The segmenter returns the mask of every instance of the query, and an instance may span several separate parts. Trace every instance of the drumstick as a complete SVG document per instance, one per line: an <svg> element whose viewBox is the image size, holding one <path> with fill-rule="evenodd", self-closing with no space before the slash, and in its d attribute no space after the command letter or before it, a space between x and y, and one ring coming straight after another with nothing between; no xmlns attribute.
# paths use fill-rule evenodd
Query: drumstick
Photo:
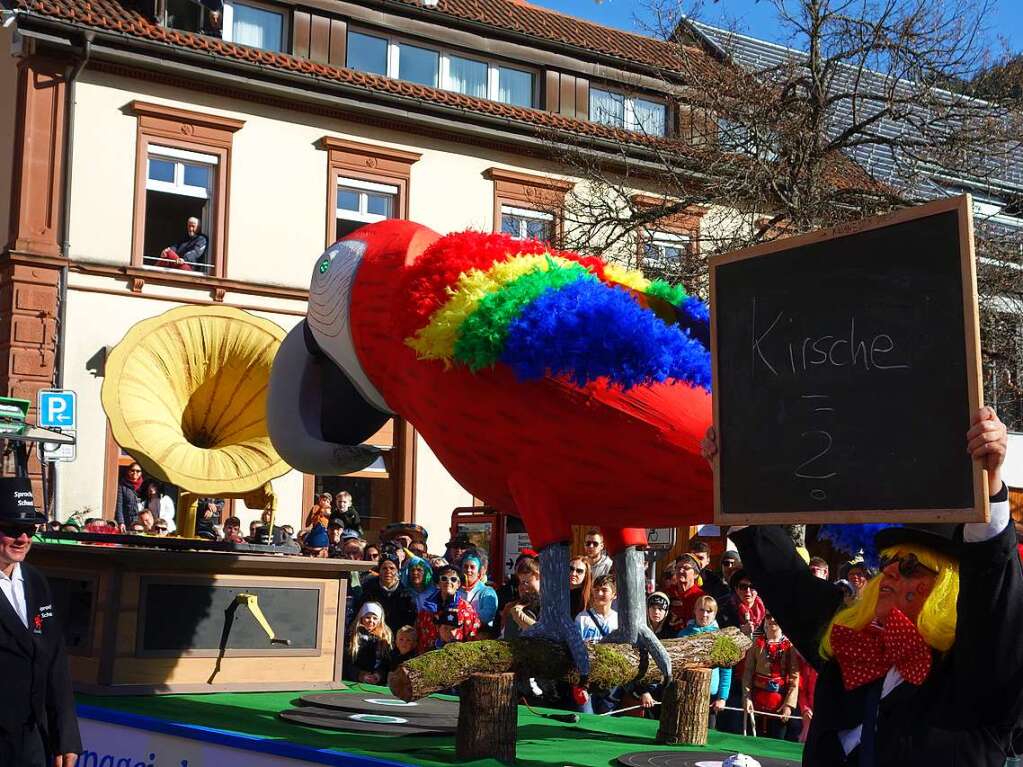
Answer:
<svg viewBox="0 0 1023 767"><path fill-rule="evenodd" d="M755 710L753 713L756 715L761 715L780 719L784 718L782 715L773 713ZM722 710L733 711L742 713L746 713L746 709L735 707L729 707L725 706ZM791 713L787 719L800 719L802 717Z"/></svg>
<svg viewBox="0 0 1023 767"><path fill-rule="evenodd" d="M600 716L609 716L615 714L631 711L636 709L643 708L641 704L622 708L615 710L610 711L597 715Z"/></svg>

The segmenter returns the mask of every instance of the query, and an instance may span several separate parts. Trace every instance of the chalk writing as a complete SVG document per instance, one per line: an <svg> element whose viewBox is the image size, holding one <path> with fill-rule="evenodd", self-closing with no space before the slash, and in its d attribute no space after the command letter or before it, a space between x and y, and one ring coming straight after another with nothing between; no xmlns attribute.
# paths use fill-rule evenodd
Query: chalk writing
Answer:
<svg viewBox="0 0 1023 767"><path fill-rule="evenodd" d="M788 371L798 377L814 368L825 367L859 369L865 372L909 369L910 365L896 353L896 342L888 333L858 334L855 315L848 318L848 332L808 335L796 338L783 338L778 324L791 324L793 319L784 310L778 311L770 322L762 322L758 325L757 300L754 296L752 311L751 351L754 371L764 370L777 377Z"/></svg>

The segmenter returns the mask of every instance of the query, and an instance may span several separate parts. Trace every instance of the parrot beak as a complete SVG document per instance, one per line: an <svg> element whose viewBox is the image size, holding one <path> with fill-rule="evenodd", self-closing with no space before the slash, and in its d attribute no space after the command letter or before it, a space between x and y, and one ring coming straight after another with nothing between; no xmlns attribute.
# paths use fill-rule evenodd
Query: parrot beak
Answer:
<svg viewBox="0 0 1023 767"><path fill-rule="evenodd" d="M271 373L267 404L267 425L272 444L284 460L293 467L306 473L324 475L345 474L365 468L380 456L381 449L363 443L383 426L392 414L386 403L362 369L354 349L349 324L349 316L352 288L366 245L357 238L334 243L314 264L310 288L308 317L288 334L277 353Z"/></svg>

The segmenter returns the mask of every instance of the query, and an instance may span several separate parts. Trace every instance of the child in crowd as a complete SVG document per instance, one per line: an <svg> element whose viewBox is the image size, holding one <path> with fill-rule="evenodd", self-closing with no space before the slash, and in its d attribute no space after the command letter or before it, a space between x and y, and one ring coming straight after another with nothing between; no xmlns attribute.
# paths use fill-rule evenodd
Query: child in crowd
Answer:
<svg viewBox="0 0 1023 767"><path fill-rule="evenodd" d="M694 608L694 616L678 636L683 637L718 630L719 626L716 620L718 609L717 601L708 594L697 599ZM732 668L713 668L712 672L709 690L710 694L709 729L716 729L716 715L724 708L731 686Z"/></svg>
<svg viewBox="0 0 1023 767"><path fill-rule="evenodd" d="M647 598L647 624L659 639L674 638L677 634L671 630L667 619L670 606L670 600L666 593L657 590Z"/></svg>
<svg viewBox="0 0 1023 767"><path fill-rule="evenodd" d="M409 625L405 625L400 628L395 636L395 640L394 647L391 651L389 662L389 672L394 672L402 663L416 656L417 634L415 627Z"/></svg>
<svg viewBox="0 0 1023 767"><path fill-rule="evenodd" d="M390 659L392 642L392 634L385 622L384 611L380 604L375 602L366 602L361 607L356 617L356 629L350 634L344 667L344 679L370 684L385 684Z"/></svg>
<svg viewBox="0 0 1023 767"><path fill-rule="evenodd" d="M615 575L610 573L599 577L593 583L590 607L579 614L576 618L576 623L584 641L599 641L618 628L618 615L612 606L617 594ZM577 689L574 693L580 712L601 714L614 709L621 693L617 688L606 692L601 691L591 695L585 690Z"/></svg>
<svg viewBox="0 0 1023 767"><path fill-rule="evenodd" d="M777 739L797 740L801 729L799 718L792 718L798 702L799 675L797 653L792 644L783 634L780 626L771 614L766 614L764 621L764 636L754 637L754 643L747 655L743 679L744 707L748 713L761 712L777 714L779 718L771 717L760 717L763 721L758 723L758 732Z"/></svg>

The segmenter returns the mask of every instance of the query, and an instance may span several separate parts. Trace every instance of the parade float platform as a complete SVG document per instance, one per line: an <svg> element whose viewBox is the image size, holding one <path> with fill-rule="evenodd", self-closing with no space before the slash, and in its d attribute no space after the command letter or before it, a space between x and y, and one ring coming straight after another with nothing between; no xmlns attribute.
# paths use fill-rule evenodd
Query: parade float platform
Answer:
<svg viewBox="0 0 1023 767"><path fill-rule="evenodd" d="M49 579L56 613L60 615L76 692L139 695L220 691L278 691L340 688L349 573L368 570L372 563L275 554L271 547L167 538L78 534L71 540L34 544L33 561Z"/></svg>
<svg viewBox="0 0 1023 767"><path fill-rule="evenodd" d="M413 764L434 767L462 764L455 757L455 737L440 735L374 735L294 725L280 719L278 713L291 708L301 693L226 693L149 696L77 696L85 751L80 767L134 767L140 763L145 767L248 767L332 765L358 767ZM802 751L800 744L710 732L707 747L659 746L654 743L657 721L630 717L600 717L582 714L579 724L566 724L545 719L519 706L517 764L535 767L559 765L606 767L622 755L638 751L703 752L737 752L798 765ZM341 694L390 694L386 688L360 685ZM472 765L500 765L496 760L476 760Z"/></svg>

